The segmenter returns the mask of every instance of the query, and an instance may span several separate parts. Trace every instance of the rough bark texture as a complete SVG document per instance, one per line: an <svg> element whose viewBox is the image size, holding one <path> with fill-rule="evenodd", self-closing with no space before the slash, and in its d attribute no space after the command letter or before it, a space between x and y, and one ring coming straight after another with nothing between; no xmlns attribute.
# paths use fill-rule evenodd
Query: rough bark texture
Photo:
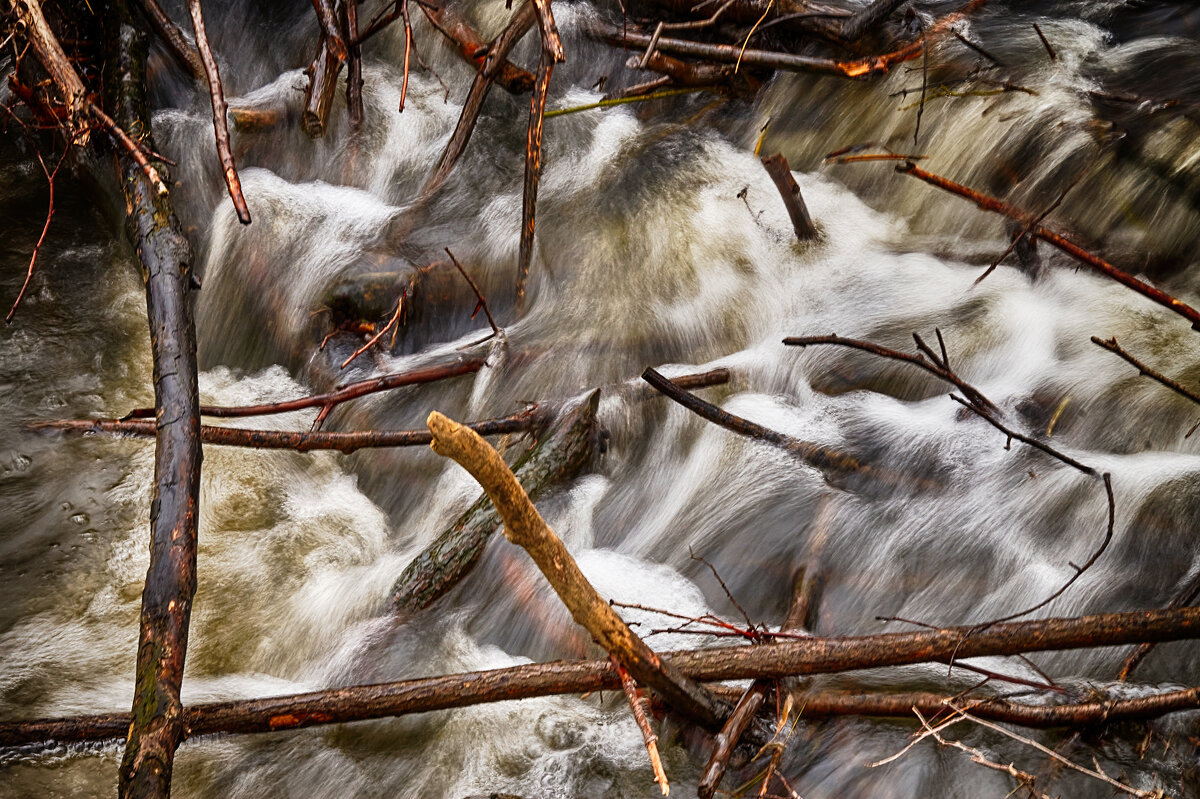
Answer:
<svg viewBox="0 0 1200 799"><path fill-rule="evenodd" d="M493 502L484 494L429 546L408 565L393 587L390 595L389 610L398 613L409 613L426 608L452 588L473 568L491 537L503 524ZM594 455L600 432L596 414L600 393L598 389L564 417L544 439L513 466L518 481L531 498L536 499L552 487L570 480L580 473Z"/></svg>
<svg viewBox="0 0 1200 799"><path fill-rule="evenodd" d="M704 681L792 676L975 657L1200 638L1200 607L1172 610L1142 611L997 624L982 631L974 626L846 638L794 639L772 644L662 653L659 658L693 680ZM195 705L184 710L187 735L264 732L394 716L501 701L620 688L620 678L608 659L526 664L508 668L337 689L295 695ZM1189 688L1135 699L1101 701L1059 706L1026 706L1007 703L1039 726L1070 726L1107 720L1147 718L1200 707L1200 688ZM74 718L0 723L0 745L13 746L45 741L101 740L118 736L130 720L124 713ZM824 702L822 713L835 713L841 699ZM883 699L871 711L882 713ZM978 705L970 712L983 716Z"/></svg>
<svg viewBox="0 0 1200 799"><path fill-rule="evenodd" d="M654 653L628 626L587 580L563 543L541 517L499 454L474 432L434 411L426 421L434 438L432 448L439 454L453 459L469 472L490 496L504 522L506 538L526 550L576 621L611 655L615 656L639 682L652 688L675 710L709 729L718 730L729 710L726 705Z"/></svg>
<svg viewBox="0 0 1200 799"><path fill-rule="evenodd" d="M120 177L127 204L127 232L137 251L145 282L153 359L157 433L154 486L150 509L151 525L150 564L143 594L134 696L126 749L119 775L119 792L122 797L168 796L175 749L185 735L179 695L183 674L191 606L196 584L198 496L201 458L199 428L195 330L190 309L191 251L172 209L169 194L159 194L133 159L120 158ZM109 15L108 99L112 116L125 130L141 132L145 144L153 150L144 93L147 44L142 33L131 24L124 3L114 2Z"/></svg>

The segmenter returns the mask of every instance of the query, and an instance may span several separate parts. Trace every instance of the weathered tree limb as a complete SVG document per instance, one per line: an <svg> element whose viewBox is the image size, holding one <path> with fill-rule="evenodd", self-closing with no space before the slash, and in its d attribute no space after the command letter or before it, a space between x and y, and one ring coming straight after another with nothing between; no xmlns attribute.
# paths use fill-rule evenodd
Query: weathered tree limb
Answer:
<svg viewBox="0 0 1200 799"><path fill-rule="evenodd" d="M336 56L330 46L326 37L322 36L317 54L306 70L309 80L305 90L304 107L301 116L301 126L310 138L322 138L325 134L340 71L344 62Z"/></svg>
<svg viewBox="0 0 1200 799"><path fill-rule="evenodd" d="M357 41L358 31L358 0L345 0L345 13L349 43L348 48L348 68L346 93L348 115L352 132L357 133L361 130L364 116L362 93L363 82L362 73L361 44Z"/></svg>
<svg viewBox="0 0 1200 799"><path fill-rule="evenodd" d="M222 418L230 418L277 414L317 407L326 415L331 408L341 403L374 393L411 385L423 384L475 373L486 365L486 358L482 356L471 356L456 361L368 379L348 384L329 392L286 401L249 406L213 406L201 405L199 409L201 415ZM127 414L120 421L152 417L155 409L139 408Z"/></svg>
<svg viewBox="0 0 1200 799"><path fill-rule="evenodd" d="M733 415L681 389L652 368L647 368L641 376L644 380L669 398L707 420L736 433L757 439L781 448L803 462L819 468L843 472L869 472L872 468L851 457L821 446L799 440Z"/></svg>
<svg viewBox="0 0 1200 799"><path fill-rule="evenodd" d="M210 48L205 28L200 0L187 0L198 47L209 86L216 146L225 182L239 220L244 225L251 224L251 217L242 190L231 149L227 121L227 107L216 61Z"/></svg>
<svg viewBox="0 0 1200 799"><path fill-rule="evenodd" d="M708 43L660 36L655 45L657 50L702 58L706 60L796 72L826 74L854 78L885 74L897 64L917 58L923 53L921 43L910 45L896 51L862 59L844 61L828 58L748 48L744 50L738 45ZM619 27L598 22L594 29L596 36L611 44L641 51L650 45L653 36L631 31L624 31Z"/></svg>
<svg viewBox="0 0 1200 799"><path fill-rule="evenodd" d="M347 44L343 36L334 4L334 0L311 0L317 16L323 36L327 40L330 53L342 63L348 58Z"/></svg>
<svg viewBox="0 0 1200 799"><path fill-rule="evenodd" d="M308 432L250 429L205 425L201 425L199 430L200 440L205 444L221 446L235 446L259 449L281 449L305 452L317 450L334 450L349 454L361 449L428 445L432 440L427 430L416 430L324 432ZM154 437L157 429L157 421L135 419L131 420L71 420L33 424L30 429L53 429L84 433L101 433L139 437ZM472 423L471 427L483 435L499 435L527 431L537 426L541 414L536 406L505 417Z"/></svg>
<svg viewBox="0 0 1200 799"><path fill-rule="evenodd" d="M455 128L441 156L421 190L421 197L429 197L442 185L465 150L472 134L484 101L506 62L507 55L534 24L535 13L530 0L525 0L513 15L506 27L489 45L481 66L474 79Z"/></svg>
<svg viewBox="0 0 1200 799"><path fill-rule="evenodd" d="M207 81L207 73L198 51L185 38L181 30L162 9L157 0L139 0L140 6L150 21L156 32L167 48L180 64L185 67L196 81Z"/></svg>
<svg viewBox="0 0 1200 799"><path fill-rule="evenodd" d="M696 681L783 677L1028 652L1101 647L1153 641L1200 639L1200 608L1183 608L1004 623L979 632L975 626L846 638L819 637L787 640L767 645L724 647L661 654L662 660ZM207 734L266 732L472 706L484 703L619 688L619 676L607 659L525 664L507 668L258 699L193 705L183 710L187 737ZM1200 687L1132 699L1016 709L1041 726L1074 726L1108 720L1143 719L1200 707ZM121 736L130 722L127 713L0 724L0 745L15 746L50 740L61 742L108 739Z"/></svg>
<svg viewBox="0 0 1200 799"><path fill-rule="evenodd" d="M615 656L610 656L610 661L618 673L622 688L625 694L632 713L641 733L651 764L655 780L659 786L663 796L669 795L669 783L659 755L657 743L658 739L651 726L647 713L650 706L649 700L628 671Z"/></svg>
<svg viewBox="0 0 1200 799"><path fill-rule="evenodd" d="M1105 276L1110 278L1187 319L1195 329L1200 330L1200 312L1188 304L1125 272L1086 250L1075 242L1039 224L1029 224L1036 219L1020 209L943 177L926 171L910 161L896 167L897 172L910 175L934 186L972 201L981 209L998 213L1026 224L1034 237L1041 239Z"/></svg>
<svg viewBox="0 0 1200 799"><path fill-rule="evenodd" d="M928 360L924 352L913 355L881 346L868 341L846 338L835 334L826 336L790 337L783 339L783 345L804 347L816 345L834 345L856 349L886 358L912 364L957 387L973 403L985 409L995 412L999 409L977 389L958 376L948 364L948 357L944 360L930 351L930 356ZM940 329L937 333L939 342L943 342ZM913 334L919 344L923 344L919 336Z"/></svg>
<svg viewBox="0 0 1200 799"><path fill-rule="evenodd" d="M543 124L549 82L554 66L554 60L548 49L544 47L540 57L534 89L531 98L527 139L522 208L522 225L519 246L518 271L516 285L518 310L523 309L524 305L527 279L531 261L536 219L536 201L542 161L541 157ZM536 8L539 0L531 0ZM549 0L542 0L548 7Z"/></svg>
<svg viewBox="0 0 1200 799"><path fill-rule="evenodd" d="M439 454L453 459L469 472L490 496L504 522L506 538L526 550L575 619L608 653L624 663L638 681L654 689L676 711L709 729L718 729L729 709L697 684L666 663L639 638L589 583L562 542L541 517L502 458L478 434L434 411L427 422L434 439L431 447Z"/></svg>
<svg viewBox="0 0 1200 799"><path fill-rule="evenodd" d="M137 250L146 286L156 404L155 480L151 504L150 564L142 598L134 699L124 758L118 775L120 797L164 797L169 795L174 751L185 735L180 697L192 600L196 587L197 523L199 512L200 445L195 331L191 313L191 252L172 207L170 197L151 186L142 169L131 158L120 159L120 184L126 196L129 235ZM144 35L131 24L124 3L112 3L108 18L111 24L107 88L113 116L123 128L143 131L148 144L150 125L144 93L147 45Z"/></svg>
<svg viewBox="0 0 1200 799"><path fill-rule="evenodd" d="M811 240L817 236L817 230L805 204L798 185L792 175L788 162L780 153L760 160L775 184L779 192L790 217L796 237L800 241Z"/></svg>
<svg viewBox="0 0 1200 799"><path fill-rule="evenodd" d="M1140 375L1147 376L1195 403L1200 404L1200 396L1196 392L1186 388L1182 384L1147 366L1119 345L1115 337L1104 340L1092 335L1091 342L1117 355L1133 366L1138 369Z"/></svg>
<svg viewBox="0 0 1200 799"><path fill-rule="evenodd" d="M460 582L473 569L491 536L504 524L495 506L485 493L406 567L390 591L389 610L394 613L407 614L426 608ZM526 454L513 467L517 480L531 499L539 499L548 489L575 478L594 456L600 435L600 428L596 416L601 391L597 390L574 408L566 411L560 421Z"/></svg>
<svg viewBox="0 0 1200 799"><path fill-rule="evenodd" d="M67 141L86 145L87 114L89 103L85 87L63 50L43 14L39 0L10 0L16 24L22 27L38 61L47 72L67 109L68 114L63 126Z"/></svg>
<svg viewBox="0 0 1200 799"><path fill-rule="evenodd" d="M474 28L457 12L454 3L444 0L440 7L425 3L417 3L429 22L450 41L461 57L479 69L484 67L491 48ZM494 81L511 94L521 94L532 90L536 77L526 70L514 65L505 58L501 58L495 71ZM534 22L531 15L529 25Z"/></svg>

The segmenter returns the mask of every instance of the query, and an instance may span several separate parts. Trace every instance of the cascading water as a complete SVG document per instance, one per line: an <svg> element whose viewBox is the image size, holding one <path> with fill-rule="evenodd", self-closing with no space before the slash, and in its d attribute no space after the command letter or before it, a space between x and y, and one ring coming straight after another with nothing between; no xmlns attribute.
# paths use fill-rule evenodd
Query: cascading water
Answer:
<svg viewBox="0 0 1200 799"><path fill-rule="evenodd" d="M914 145L919 60L869 84L795 75L775 77L752 105L703 95L549 118L528 309L519 321L513 308L527 101L493 91L464 159L427 206L413 202L453 126L472 74L420 19L415 37L433 73L413 71L403 114L397 114L404 36L395 26L366 47L366 130L354 140L338 107L326 138L311 142L294 122L314 27L308 3L289 4L205 3L232 106L283 109L292 122L233 137L254 224L237 224L213 158L208 100L158 65L155 136L177 167L179 212L198 247L204 282L197 311L203 399L218 405L266 402L444 357L485 329L466 307L403 329L391 354L369 353L331 378L358 342L343 335L320 354L317 309L331 286L348 276L429 265L448 245L477 279L508 336L480 374L370 397L334 413L329 429L420 427L431 408L463 420L506 414L527 400L563 398L639 375L644 367L733 369L732 385L705 394L732 412L805 440L854 454L904 479L892 485L836 485L781 452L707 424L663 399L601 402L609 447L594 472L538 504L604 597L686 613L738 614L695 553L709 560L755 621L777 624L787 606L793 568L818 547L826 579L818 626L825 635L889 630L877 615L959 625L1017 612L1055 591L1102 540L1108 512L1101 483L1006 438L947 398L944 386L908 367L844 350L784 348L783 337L837 333L909 351L912 333L943 332L953 367L1023 426L1114 481L1115 537L1102 559L1043 613L1058 615L1162 607L1199 566L1192 526L1200 516L1194 408L1088 341L1111 336L1190 386L1200 382L1195 335L1180 318L1045 248L1041 278L1004 264L978 286L973 281L1007 243L1002 222L881 164L822 166L824 153L870 140L928 156L927 168L1040 212L1074 183L1056 216L1128 270L1146 272L1190 304L1200 300L1192 254L1198 241L1195 11L1170 4L1140 11L1122 2L993 2L957 28L1006 65L1001 69L949 37L930 48L926 110ZM479 492L466 473L422 448L305 454L205 448L198 583L184 691L184 703L288 693L595 653L524 555L494 540L468 580L426 612L400 623L380 613L395 577ZM150 403L150 363L136 271L78 185L63 193L33 291L0 349L0 497L0 714L10 719L129 709L153 451L146 441L32 435L28 421L120 413ZM638 732L620 696L532 700L289 733L190 740L178 754L176 796L641 796L654 789ZM782 769L801 796L1007 796L1012 780L926 742L885 767L865 766L903 748L914 724L851 719L800 724ZM1177 792L1194 771L1194 714L1174 715L1143 750L1141 732L1074 744L1069 754L1142 788ZM0 794L16 797L111 795L121 749L108 746L7 754L0 761ZM551 109L594 102L597 78L634 84L622 54L586 36L589 21L619 18L619 8L555 4L569 57L551 82ZM9 151L5 156L3 297L15 295L42 216L39 168ZM788 156L821 237L798 245L777 192L752 151L765 124L764 149ZM1035 656L1079 697L1112 681L1123 652L1096 650ZM1193 643L1161 645L1137 673L1146 685L1197 684ZM855 675L855 683L961 690L978 676L934 666ZM676 792L692 792L702 757L665 735L664 758ZM963 734L998 760L1040 768L1032 750L980 730ZM1045 791L1088 797L1109 789L1074 772L1045 772ZM504 26L504 2L488 0L469 10L485 37ZM312 412L238 424L306 430ZM649 638L657 649L705 644L708 639L674 633ZM1012 659L982 665L1037 680L1032 667ZM529 36L513 59L533 64L538 43ZM1036 21L1057 52L1051 62L1031 26ZM954 3L918 3L932 17ZM662 620L628 610L647 630Z"/></svg>

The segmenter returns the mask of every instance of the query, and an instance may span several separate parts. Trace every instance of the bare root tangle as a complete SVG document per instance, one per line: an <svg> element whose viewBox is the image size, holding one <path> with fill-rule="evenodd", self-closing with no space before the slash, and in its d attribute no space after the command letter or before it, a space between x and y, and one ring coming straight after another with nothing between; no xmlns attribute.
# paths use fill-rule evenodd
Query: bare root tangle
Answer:
<svg viewBox="0 0 1200 799"><path fill-rule="evenodd" d="M199 53L196 48L186 41L181 30L162 9L157 0L139 0L139 4L149 19L156 32L178 62L185 67L195 80L202 81L207 80L207 74Z"/></svg>
<svg viewBox="0 0 1200 799"><path fill-rule="evenodd" d="M914 333L914 338L923 352L914 355L881 346L868 341L846 338L834 334L825 336L791 337L783 339L784 345L803 347L818 345L832 345L852 348L890 359L912 364L957 387L971 403L983 409L994 412L998 411L997 407L977 389L958 376L949 365L947 356L940 357L927 348L918 335ZM936 330L937 339L942 342L941 331Z"/></svg>
<svg viewBox="0 0 1200 799"><path fill-rule="evenodd" d="M488 46L486 55L472 83L455 128L444 150L421 191L421 197L429 197L443 184L466 149L482 108L483 103L506 62L507 54L524 36L535 22L535 13L530 0L524 0L505 28Z"/></svg>
<svg viewBox="0 0 1200 799"><path fill-rule="evenodd" d="M898 172L910 175L934 186L972 201L981 209L998 213L1028 225L1032 235L1048 243L1102 274L1120 283L1149 299L1171 310L1188 320L1194 328L1200 330L1200 312L1186 303L1121 270L1085 249L1070 239L1039 224L1028 214L995 198L983 194L941 176L930 173L910 162L895 167Z"/></svg>
<svg viewBox="0 0 1200 799"><path fill-rule="evenodd" d="M1149 641L1200 639L1200 608L1185 608L1003 623L984 631L969 627L845 638L810 638L789 640L769 645L724 647L661 654L662 660L697 682L793 676L1024 652L1101 647ZM221 732L248 733L292 729L469 706L483 703L618 688L620 678L607 659L527 664L495 670L327 690L305 694L194 705L183 709L183 724L188 737ZM1200 687L1131 699L1086 702L1068 705L1027 705L987 703L1020 715L1018 723L1041 727L1077 726L1107 721L1150 718L1200 707ZM0 745L14 746L53 740L60 743L117 738L129 727L128 714L106 715L0 723ZM822 705L833 715L844 700L828 700ZM982 703L971 706L972 713L983 715Z"/></svg>
<svg viewBox="0 0 1200 799"><path fill-rule="evenodd" d="M816 237L817 230L805 204L799 188L791 172L787 159L778 153L773 156L762 159L762 164L772 179L782 198L791 220L796 238L800 241L810 240Z"/></svg>
<svg viewBox="0 0 1200 799"><path fill-rule="evenodd" d="M848 472L868 472L870 467L851 457L820 446L796 439L731 414L681 389L652 368L647 368L641 376L645 381L669 398L707 420L736 433L764 441L788 452L798 459L817 468Z"/></svg>
<svg viewBox="0 0 1200 799"><path fill-rule="evenodd" d="M341 403L364 396L405 386L423 384L475 373L486 365L486 357L472 356L456 361L368 379L342 386L333 391L286 401L256 405L230 407L201 405L199 409L201 415L222 418L248 417L289 412L312 408L321 408L322 416L327 416L330 409ZM154 408L138 408L123 416L121 421L154 417Z"/></svg>
<svg viewBox="0 0 1200 799"><path fill-rule="evenodd" d="M611 655L625 665L637 680L657 691L672 708L706 728L718 729L729 710L723 703L659 657L625 623L587 580L563 543L542 518L501 456L475 432L434 411L427 422L433 438L432 449L439 454L452 459L469 472L490 497L504 522L505 537L528 552L575 620Z"/></svg>
<svg viewBox="0 0 1200 799"><path fill-rule="evenodd" d="M1092 336L1090 340L1098 346L1117 355L1133 366L1138 369L1140 375L1147 376L1195 403L1200 404L1200 395L1193 391L1188 389L1181 384L1146 365L1119 345L1115 337L1105 340Z"/></svg>
<svg viewBox="0 0 1200 799"><path fill-rule="evenodd" d="M225 181L239 220L243 225L251 224L251 217L243 195L230 144L227 120L227 106L217 64L208 42L200 0L187 0L197 44L203 64L210 92L216 145Z"/></svg>

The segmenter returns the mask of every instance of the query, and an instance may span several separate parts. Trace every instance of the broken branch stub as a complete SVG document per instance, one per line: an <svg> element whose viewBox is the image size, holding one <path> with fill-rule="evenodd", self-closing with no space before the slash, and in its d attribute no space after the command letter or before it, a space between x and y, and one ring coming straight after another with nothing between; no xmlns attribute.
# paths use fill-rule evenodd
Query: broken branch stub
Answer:
<svg viewBox="0 0 1200 799"><path fill-rule="evenodd" d="M800 241L810 240L816 237L818 232L804 201L798 185L793 177L787 160L782 154L776 153L775 155L762 159L762 163L778 189L791 220L796 237Z"/></svg>
<svg viewBox="0 0 1200 799"><path fill-rule="evenodd" d="M540 515L503 459L487 442L468 428L435 411L427 419L434 451L459 463L479 482L496 506L505 525L505 537L526 550L578 623L586 629L604 649L623 663L638 681L657 691L672 708L708 729L718 730L728 712L727 706L693 681L665 662L636 635L587 580L563 543Z"/></svg>

